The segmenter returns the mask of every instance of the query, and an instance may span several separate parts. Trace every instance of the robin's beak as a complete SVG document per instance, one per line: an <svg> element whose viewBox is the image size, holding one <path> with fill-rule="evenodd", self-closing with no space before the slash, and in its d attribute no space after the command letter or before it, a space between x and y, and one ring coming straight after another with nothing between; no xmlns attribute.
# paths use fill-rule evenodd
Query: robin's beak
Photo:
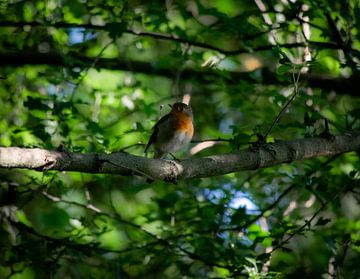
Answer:
<svg viewBox="0 0 360 279"><path fill-rule="evenodd" d="M168 104L171 109L172 107L172 105L170 104Z"/></svg>

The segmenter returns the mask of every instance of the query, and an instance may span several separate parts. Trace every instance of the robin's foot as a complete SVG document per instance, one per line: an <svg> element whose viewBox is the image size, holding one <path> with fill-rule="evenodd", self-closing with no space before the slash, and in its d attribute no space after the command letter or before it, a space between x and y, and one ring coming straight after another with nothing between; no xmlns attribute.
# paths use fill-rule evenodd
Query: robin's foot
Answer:
<svg viewBox="0 0 360 279"><path fill-rule="evenodd" d="M256 135L258 139L255 143L252 143L252 145L250 148L250 150L257 152L261 149L265 150L266 151L275 159L276 153L275 149L270 145L266 143L266 138L262 135L258 133Z"/></svg>
<svg viewBox="0 0 360 279"><path fill-rule="evenodd" d="M172 157L173 161L174 160L178 161L178 159L171 153L168 154Z"/></svg>
<svg viewBox="0 0 360 279"><path fill-rule="evenodd" d="M329 127L328 120L325 118L324 117L325 128L323 132L321 134L320 132L320 137L322 137L331 141L333 141L335 138L336 137L332 134L331 133Z"/></svg>
<svg viewBox="0 0 360 279"><path fill-rule="evenodd" d="M257 138L257 141L252 143L250 149L250 150L257 151L261 148L260 147L264 146L266 143L266 138L262 135L259 133L256 134Z"/></svg>

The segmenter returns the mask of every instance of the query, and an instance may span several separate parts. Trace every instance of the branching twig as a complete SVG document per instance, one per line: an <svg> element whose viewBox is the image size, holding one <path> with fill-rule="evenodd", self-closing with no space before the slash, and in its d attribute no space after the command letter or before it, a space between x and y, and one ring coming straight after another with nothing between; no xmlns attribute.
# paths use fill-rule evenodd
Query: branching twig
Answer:
<svg viewBox="0 0 360 279"><path fill-rule="evenodd" d="M45 192L40 192L43 196L49 199L54 202L61 203L69 204L70 205L74 205L91 211L97 214L97 216L104 216L131 227L138 230L156 240L156 243L164 245L166 247L176 249L184 253L194 260L198 260L203 262L209 266L214 266L224 268L232 268L231 266L219 264L203 257L195 253L191 252L186 249L171 243L166 239L160 237L156 235L145 229L141 226L126 220L125 220L118 215L115 210L115 214L111 214L94 210L93 206L89 206L76 202L63 200L59 197L53 196ZM118 253L122 253L129 250L113 251L114 250L101 249L104 251Z"/></svg>
<svg viewBox="0 0 360 279"><path fill-rule="evenodd" d="M90 65L85 68L80 79L76 82L71 94L71 98L70 99L71 103L73 102L77 89L82 82L85 78L90 69L95 67L96 64L99 60L104 52L114 41L115 40L109 40L111 41L104 45L104 46L93 60L93 61Z"/></svg>
<svg viewBox="0 0 360 279"><path fill-rule="evenodd" d="M264 143L266 143L266 139L272 130L274 126L280 119L280 118L284 112L294 100L298 93L298 88L299 80L301 73L300 69L296 77L295 76L295 69L293 69L293 76L294 92L292 96L281 110L278 114L273 122L265 134L263 138Z"/></svg>
<svg viewBox="0 0 360 279"><path fill-rule="evenodd" d="M219 230L220 232L227 231L240 231L246 228L257 221L264 216L264 215L267 211L271 210L290 192L298 185L295 184L293 184L290 186L284 191L279 196L274 202L265 208L260 211L260 214L257 215L253 218L247 221L243 224L239 226L234 226L226 228L223 228Z"/></svg>
<svg viewBox="0 0 360 279"><path fill-rule="evenodd" d="M343 52L350 67L354 73L359 73L358 67L353 58L351 51L349 51L349 46L351 49L351 42L350 40L347 44L344 40L337 26L330 13L326 8L324 14L327 20L329 27L332 32L333 36L333 38L341 48Z"/></svg>
<svg viewBox="0 0 360 279"><path fill-rule="evenodd" d="M290 240L304 230L305 228L310 226L312 221L327 207L329 203L339 197L347 187L349 185L344 185L346 186L343 186L342 190L339 191L334 195L332 200L327 200L326 202L322 203L318 210L313 214L311 218L305 221L304 224L297 229L291 233L290 232L289 236L282 241L269 252L268 253L270 254L279 249L285 244L289 242L289 240Z"/></svg>

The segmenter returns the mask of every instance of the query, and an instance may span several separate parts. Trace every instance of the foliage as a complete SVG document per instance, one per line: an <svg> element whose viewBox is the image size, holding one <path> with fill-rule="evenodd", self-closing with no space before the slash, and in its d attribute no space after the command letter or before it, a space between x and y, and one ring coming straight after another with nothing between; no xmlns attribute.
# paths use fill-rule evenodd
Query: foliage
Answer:
<svg viewBox="0 0 360 279"><path fill-rule="evenodd" d="M21 1L0 1L0 145L56 149L61 143L73 152L127 152L141 156L154 122L168 111L167 105L188 96L195 115L195 141L217 139L217 144L191 155L202 156L232 152L250 147L259 135L267 135L264 141L289 140L318 135L324 131L324 118L329 122L331 134L360 129L358 84L360 51L360 5L356 0L340 1L253 1L138 1L25 0ZM357 278L359 273L360 231L359 154L354 152L330 158L321 158L264 169L201 179L181 181L176 185L158 181L148 185L143 177L15 170L0 169L0 244L0 278L308 278ZM276 117L292 96L293 100L275 123ZM190 153L182 152L177 157L184 158Z"/></svg>

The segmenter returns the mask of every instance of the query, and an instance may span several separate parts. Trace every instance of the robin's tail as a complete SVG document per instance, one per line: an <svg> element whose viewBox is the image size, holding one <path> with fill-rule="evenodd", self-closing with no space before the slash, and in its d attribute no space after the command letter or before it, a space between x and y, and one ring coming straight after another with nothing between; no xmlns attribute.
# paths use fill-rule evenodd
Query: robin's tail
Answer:
<svg viewBox="0 0 360 279"><path fill-rule="evenodd" d="M150 147L151 143L150 140L145 148L144 153L145 154L146 154L149 147Z"/></svg>

